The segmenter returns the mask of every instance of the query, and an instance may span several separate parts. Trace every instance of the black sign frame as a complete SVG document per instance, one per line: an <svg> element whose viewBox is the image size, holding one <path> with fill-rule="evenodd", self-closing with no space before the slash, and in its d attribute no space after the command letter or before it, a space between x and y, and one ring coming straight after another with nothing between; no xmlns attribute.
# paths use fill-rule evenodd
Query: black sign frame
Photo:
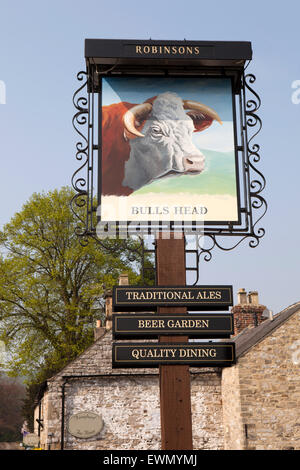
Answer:
<svg viewBox="0 0 300 470"><path fill-rule="evenodd" d="M133 286L113 286L113 311L116 312L126 311L124 312L137 311L155 311L157 307L186 307L189 311L218 310L228 310L229 307L233 305L233 291L231 285L224 286L224 285L204 285L200 286L153 286L149 287ZM130 300L124 299L124 293L129 292L138 292L142 293L151 292L155 293L162 292L182 292L190 293L188 292L215 291L213 290L222 292L227 294L227 297L219 299L201 300L193 300L186 298L179 300L178 298L162 300L152 300L148 299L142 300L128 299ZM119 297L123 294L123 300Z"/></svg>
<svg viewBox="0 0 300 470"><path fill-rule="evenodd" d="M217 80L227 78L231 83L232 108L233 122L233 130L235 169L235 185L236 193L237 215L236 220L214 220L204 221L200 223L196 221L190 221L186 220L178 221L171 220L167 222L172 229L170 230L176 229L176 227L197 227L223 226L228 223L232 226L240 226L242 219L241 197L239 172L239 160L238 156L236 108L234 89L235 89L235 77L230 75L226 77L222 76L209 75L205 75L205 79ZM120 221L111 220L103 222L103 226L107 224L110 227L118 227L118 232L124 232L125 227L137 227L141 230L144 231L153 226L159 227L161 225L166 225L164 221L135 221L127 222L126 220ZM97 177L98 185L98 224L101 223L102 191L102 133L99 134L98 167L98 173ZM98 100L99 112L99 122L101 122L102 106L102 81L99 85L100 92ZM135 78L142 77L140 75L128 74L116 77L119 79ZM188 79L199 78L199 75L188 74ZM145 73L142 78L151 78L152 76ZM186 77L186 75L176 75L177 79ZM168 79L170 77L166 76L160 78Z"/></svg>
<svg viewBox="0 0 300 470"><path fill-rule="evenodd" d="M141 339L156 338L161 335L167 336L170 335L186 335L190 338L230 338L234 331L233 319L233 315L228 313L220 314L144 314L120 314L114 313L112 316L112 325L113 337L116 339ZM177 326L178 322L182 327ZM187 323L186 327L183 325Z"/></svg>
<svg viewBox="0 0 300 470"><path fill-rule="evenodd" d="M208 342L174 343L135 343L113 342L112 353L112 368L152 368L161 365L188 365L192 367L225 367L234 365L236 361L235 346L235 342ZM203 357L180 357L180 351L199 351L200 355L207 351L207 352L216 350L216 356L207 354ZM149 355L149 350L153 352L157 351L156 357L141 358L140 354ZM139 353L139 358L132 356L135 350L144 352ZM172 349L175 352L173 357ZM190 356L193 354L189 353Z"/></svg>
<svg viewBox="0 0 300 470"><path fill-rule="evenodd" d="M247 41L200 41L194 40L190 41L170 40L150 40L124 39L85 39L85 58L88 63L93 60L95 64L115 64L115 62L128 63L132 60L137 60L141 63L148 62L154 59L157 60L167 59L172 60L176 59L183 63L192 59L196 60L208 66L218 65L229 66L240 66L248 60L252 60L252 49L251 42Z"/></svg>

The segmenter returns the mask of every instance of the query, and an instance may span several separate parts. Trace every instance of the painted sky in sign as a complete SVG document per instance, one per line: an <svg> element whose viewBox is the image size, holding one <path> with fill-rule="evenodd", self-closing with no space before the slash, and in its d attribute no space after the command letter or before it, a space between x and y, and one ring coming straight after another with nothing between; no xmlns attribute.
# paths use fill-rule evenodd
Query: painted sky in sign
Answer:
<svg viewBox="0 0 300 470"><path fill-rule="evenodd" d="M220 79L214 78L175 78L153 77L149 78L135 77L127 78L112 77L103 80L102 104L107 105L122 101L126 101L138 104L154 96L168 91L176 93L183 99L199 101L215 110L219 115L222 121L232 121L232 104L231 81L229 78Z"/></svg>
<svg viewBox="0 0 300 470"><path fill-rule="evenodd" d="M141 103L150 98L157 95L168 91L176 93L183 99L188 99L198 101L214 109L219 115L223 123L222 125L214 121L210 127L203 132L194 133L193 138L195 145L199 148L213 150L221 152L228 152L234 150L234 146L232 102L231 80L227 78L222 79L206 78L167 78L159 77L143 78L139 77L125 78L114 77L102 79L102 105L108 105L124 101L134 103Z"/></svg>

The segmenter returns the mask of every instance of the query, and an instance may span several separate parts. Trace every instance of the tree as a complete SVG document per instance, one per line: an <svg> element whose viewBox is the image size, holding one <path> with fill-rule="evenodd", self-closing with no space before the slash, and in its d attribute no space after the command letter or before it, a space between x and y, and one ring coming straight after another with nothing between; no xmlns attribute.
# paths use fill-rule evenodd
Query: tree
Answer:
<svg viewBox="0 0 300 470"><path fill-rule="evenodd" d="M4 228L0 235L0 245L2 252L0 259L0 339L6 343L10 356L8 367L11 374L26 376L28 383L35 384L58 370L84 350L92 341L95 315L91 309L95 296L102 298L105 289L116 285L119 274L125 270L129 273L131 282L138 283L139 277L128 260L128 255L137 242L131 241L106 240L102 245L92 242L85 246L81 246L75 232L76 220L68 205L74 193L68 187L45 194L34 194L23 207Z"/></svg>

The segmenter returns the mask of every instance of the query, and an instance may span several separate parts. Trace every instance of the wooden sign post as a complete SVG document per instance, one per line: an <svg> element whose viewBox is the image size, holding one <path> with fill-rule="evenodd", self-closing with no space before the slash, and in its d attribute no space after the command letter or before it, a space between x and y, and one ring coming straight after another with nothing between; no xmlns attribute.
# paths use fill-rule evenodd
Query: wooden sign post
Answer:
<svg viewBox="0 0 300 470"><path fill-rule="evenodd" d="M158 338L158 343L115 341L112 346L112 367L159 367L160 377L161 446L162 450L193 450L190 378L189 367L226 367L235 363L235 347L233 342L188 342L189 337L206 339L219 338L229 338L233 331L233 319L231 313L212 313L190 314L186 310L210 311L214 309L227 311L233 303L232 294L232 286L216 285L186 286L185 243L183 235L178 238L173 232L166 238L167 233L160 233L156 243L156 262L157 286L115 286L113 290L113 312L136 312L123 314L117 313L113 314L113 335L115 340L150 338ZM157 314L153 313L157 307ZM152 313L145 313L144 309Z"/></svg>
<svg viewBox="0 0 300 470"><path fill-rule="evenodd" d="M160 403L161 425L161 448L164 450L193 450L190 380L189 365L159 365L160 379ZM172 232L169 239L163 239L161 233L157 240L156 251L157 273L157 282L159 286L168 285L179 285L183 286L186 284L185 267L185 242L184 237L175 239ZM170 343L185 343L189 340L187 336L168 336L159 336L159 342ZM187 309L183 307L158 307L158 314L172 314L177 313L182 314L187 313Z"/></svg>
<svg viewBox="0 0 300 470"><path fill-rule="evenodd" d="M157 285L151 287L145 286L115 286L113 290L113 308L115 312L125 311L136 312L123 314L117 313L113 314L113 335L115 340L150 338L158 338L158 343L115 341L112 346L112 367L159 367L160 377L161 445L162 450L193 450L190 378L189 367L226 367L235 363L235 345L231 342L188 342L189 337L206 339L219 338L229 338L233 331L233 319L230 313L211 313L189 314L187 310L205 311L214 309L227 311L232 303L232 286L213 285L186 286L185 243L183 235L179 238L173 233L169 234L170 238L166 239L166 233L160 233L156 243L156 263ZM152 312L148 314L142 310ZM157 313L152 313L157 308Z"/></svg>

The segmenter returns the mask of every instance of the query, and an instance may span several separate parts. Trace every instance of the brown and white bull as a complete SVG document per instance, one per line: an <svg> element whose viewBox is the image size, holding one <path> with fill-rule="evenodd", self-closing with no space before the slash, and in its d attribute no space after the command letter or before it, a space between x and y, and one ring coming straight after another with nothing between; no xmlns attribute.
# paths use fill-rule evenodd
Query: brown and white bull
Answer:
<svg viewBox="0 0 300 470"><path fill-rule="evenodd" d="M205 157L195 145L192 140L193 132L202 131L210 126L214 120L222 123L220 118L214 110L201 103L188 100L183 100L175 93L165 92L138 105L124 102L103 107L102 116L102 195L109 195L126 196L145 185L161 178L184 174L200 174L205 168Z"/></svg>

